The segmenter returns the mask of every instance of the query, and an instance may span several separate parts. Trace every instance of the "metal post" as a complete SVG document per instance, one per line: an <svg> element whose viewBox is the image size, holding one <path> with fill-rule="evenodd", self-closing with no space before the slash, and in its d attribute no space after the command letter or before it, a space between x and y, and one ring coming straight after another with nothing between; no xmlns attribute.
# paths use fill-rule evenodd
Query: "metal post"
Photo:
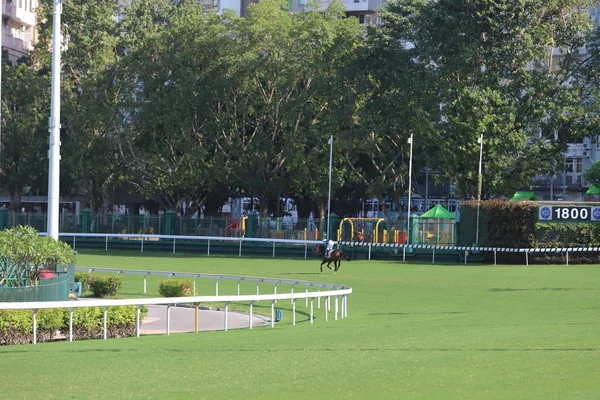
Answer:
<svg viewBox="0 0 600 400"><path fill-rule="evenodd" d="M334 316L334 320L337 320L338 318L338 297L340 296L335 296L335 307Z"/></svg>
<svg viewBox="0 0 600 400"><path fill-rule="evenodd" d="M275 247L276 243L274 242L273 241L273 246L272 257L275 258Z"/></svg>
<svg viewBox="0 0 600 400"><path fill-rule="evenodd" d="M49 154L48 194L47 235L58 241L59 223L59 200L60 166L60 82L61 56L61 24L62 0L54 0L53 13L52 65L51 94L51 114L49 120L49 130L50 134L49 143Z"/></svg>
<svg viewBox="0 0 600 400"><path fill-rule="evenodd" d="M74 308L70 308L69 317L69 341L72 342L73 340L73 316Z"/></svg>
<svg viewBox="0 0 600 400"><path fill-rule="evenodd" d="M227 301L225 304L224 325L224 330L227 331L228 329L228 307L229 303Z"/></svg>
<svg viewBox="0 0 600 400"><path fill-rule="evenodd" d="M239 255L241 258L242 252L242 242L240 239L239 246Z"/></svg>
<svg viewBox="0 0 600 400"><path fill-rule="evenodd" d="M566 251L566 265L569 265L569 253L570 252Z"/></svg>
<svg viewBox="0 0 600 400"><path fill-rule="evenodd" d="M249 329L252 330L252 324L253 306L253 301L250 302L249 311Z"/></svg>
<svg viewBox="0 0 600 400"><path fill-rule="evenodd" d="M173 238L173 248L172 253L175 254L176 250L176 240L177 239Z"/></svg>
<svg viewBox="0 0 600 400"><path fill-rule="evenodd" d="M333 136L331 135L329 140L328 143L330 146L329 170L329 186L328 197L327 220L327 228L326 237L329 241L330 237L330 215L331 193L332 171L332 158L333 140Z"/></svg>
<svg viewBox="0 0 600 400"><path fill-rule="evenodd" d="M477 205L476 228L476 244L479 245L479 230L480 208L481 197L482 185L482 160L483 138L483 134L481 134L477 142L480 144L479 165L478 178L477 201Z"/></svg>
<svg viewBox="0 0 600 400"><path fill-rule="evenodd" d="M497 265L497 252L498 251L494 250L494 265Z"/></svg>
<svg viewBox="0 0 600 400"><path fill-rule="evenodd" d="M311 298L310 301L310 323L313 324L314 316L314 305L313 307L314 298Z"/></svg>
<svg viewBox="0 0 600 400"><path fill-rule="evenodd" d="M37 309L34 309L33 312L33 344L36 344L37 342ZM1 25L0 26L1 29ZM1 21L0 23L1 24Z"/></svg>
<svg viewBox="0 0 600 400"><path fill-rule="evenodd" d="M409 145L410 143L409 164L409 176L408 180L409 185L408 190L408 204L407 225L407 229L406 244L410 243L410 230L411 226L410 222L411 210L411 202L412 180L412 164L413 142L413 134L411 134L408 140ZM369 260L370 258L370 247L369 249Z"/></svg>
<svg viewBox="0 0 600 400"><path fill-rule="evenodd" d="M197 301L195 304L195 333L198 333L199 329L199 304Z"/></svg>
<svg viewBox="0 0 600 400"><path fill-rule="evenodd" d="M296 299L292 299L292 323L295 327L296 321Z"/></svg>
<svg viewBox="0 0 600 400"><path fill-rule="evenodd" d="M167 305L166 316L166 334L169 335L170 335L170 311L171 305Z"/></svg>
<svg viewBox="0 0 600 400"><path fill-rule="evenodd" d="M105 243L105 251L109 250L108 249L108 236L106 236Z"/></svg>
<svg viewBox="0 0 600 400"><path fill-rule="evenodd" d="M328 304L329 298L330 297L326 297L324 300L324 306L325 320L327 323L328 319L328 307L329 309L327 302Z"/></svg>
<svg viewBox="0 0 600 400"><path fill-rule="evenodd" d="M146 295L147 291L147 277L148 273L145 273L144 276L144 292Z"/></svg>
<svg viewBox="0 0 600 400"><path fill-rule="evenodd" d="M103 320L104 336L105 341L107 338L107 311L108 307L106 306L105 305L103 312Z"/></svg>
<svg viewBox="0 0 600 400"><path fill-rule="evenodd" d="M140 335L140 313L141 305L137 305L136 316L136 337L139 337Z"/></svg>
<svg viewBox="0 0 600 400"><path fill-rule="evenodd" d="M273 300L271 304L271 327L274 328L275 320L275 312L274 307L275 301Z"/></svg>

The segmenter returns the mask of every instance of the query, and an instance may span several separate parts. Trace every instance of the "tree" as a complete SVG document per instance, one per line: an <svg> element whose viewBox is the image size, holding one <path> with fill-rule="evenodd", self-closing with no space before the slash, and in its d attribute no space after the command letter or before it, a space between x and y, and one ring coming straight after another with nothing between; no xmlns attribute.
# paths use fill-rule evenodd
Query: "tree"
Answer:
<svg viewBox="0 0 600 400"><path fill-rule="evenodd" d="M584 179L588 181L591 185L593 185L597 187L600 187L600 161L596 161L588 168L584 174Z"/></svg>
<svg viewBox="0 0 600 400"><path fill-rule="evenodd" d="M48 236L40 236L35 229L31 227L18 226L0 232L0 249L3 259L0 269L0 286L12 286L37 285L41 269L55 269L57 264L69 264L75 262L75 254L69 245ZM12 277L25 278L12 280Z"/></svg>
<svg viewBox="0 0 600 400"><path fill-rule="evenodd" d="M117 17L119 10L114 1L106 0L93 1L81 0L72 0L63 4L62 22L64 24L61 80L61 139L62 143L61 182L61 194L68 194L82 192L86 196L89 206L94 210L105 204L114 186L119 182L120 172L116 167L117 163L114 140L114 131L116 119L116 98L120 88L115 86L112 72L118 61L117 43L120 33L117 28ZM41 16L39 26L39 41L34 51L38 67L49 72L51 63L50 53L52 34L52 2L41 5L37 13Z"/></svg>
<svg viewBox="0 0 600 400"><path fill-rule="evenodd" d="M134 3L128 8L122 22L124 31L128 33L120 44L126 51L121 61L118 79L126 89L120 93L120 107L123 122L119 124L119 147L120 161L128 171L127 181L144 197L158 201L165 208L182 210L184 206L189 215L207 203L210 196L219 195L226 177L227 170L222 157L215 149L215 133L210 122L212 102L209 89L220 72L215 69L215 62L221 55L226 28L218 15L204 11L201 4L194 2L185 2L176 5L163 1L148 0Z"/></svg>
<svg viewBox="0 0 600 400"><path fill-rule="evenodd" d="M2 141L0 145L0 182L7 185L11 196L11 208L19 209L22 191L27 186L36 190L43 190L47 184L47 172L48 168L47 153L48 145L46 140L47 134L47 118L49 114L49 77L33 69L30 58L23 58L15 66L8 63L3 64L2 84L3 88L2 105Z"/></svg>
<svg viewBox="0 0 600 400"><path fill-rule="evenodd" d="M395 18L409 20L411 29L396 28L397 39L414 47L413 60L430 70L436 86L435 96L442 118L433 121L436 127L431 141L440 149L435 152L441 177L456 183L458 192L463 196L475 193L477 185L478 144L475 139L484 134L484 193L501 194L529 184L535 175L549 172L569 142L580 140L582 133L579 123L584 111L581 105L581 92L576 85L569 84L577 70L578 52L590 23L586 8L592 3L584 0L556 1L529 0L509 1L469 1L447 0L427 2L413 0L404 3L411 5L410 12L395 12ZM561 133L556 141L553 137L540 137L540 131L553 132L560 129ZM559 60L553 56L557 51L562 55Z"/></svg>

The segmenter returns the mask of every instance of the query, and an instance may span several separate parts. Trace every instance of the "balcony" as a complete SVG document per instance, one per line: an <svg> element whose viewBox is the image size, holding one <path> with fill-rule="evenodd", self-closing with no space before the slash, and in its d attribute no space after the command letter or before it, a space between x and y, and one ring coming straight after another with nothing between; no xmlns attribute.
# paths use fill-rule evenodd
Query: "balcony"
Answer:
<svg viewBox="0 0 600 400"><path fill-rule="evenodd" d="M19 24L27 26L35 26L36 22L35 16L35 12L28 11L22 8L17 7L16 2L7 2L3 1L3 16L8 18L13 21Z"/></svg>
<svg viewBox="0 0 600 400"><path fill-rule="evenodd" d="M347 12L352 13L362 12L363 13L375 13L382 5L382 0L342 0ZM322 10L326 9L329 5L331 1L320 1L319 4Z"/></svg>

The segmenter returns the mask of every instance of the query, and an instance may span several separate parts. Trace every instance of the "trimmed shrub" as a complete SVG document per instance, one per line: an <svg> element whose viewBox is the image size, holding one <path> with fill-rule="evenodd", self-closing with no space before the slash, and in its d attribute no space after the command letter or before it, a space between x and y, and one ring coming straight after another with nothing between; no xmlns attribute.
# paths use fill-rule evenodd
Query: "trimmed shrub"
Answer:
<svg viewBox="0 0 600 400"><path fill-rule="evenodd" d="M33 339L33 310L0 310L0 345L7 345L32 343ZM55 337L58 330L62 327L64 310L60 309L42 310L37 311L37 342L43 342L50 341Z"/></svg>
<svg viewBox="0 0 600 400"><path fill-rule="evenodd" d="M527 201L515 202L511 203L507 200L494 199L480 202L480 245L495 247L508 247L525 248L535 246L536 210L536 203ZM476 219L477 201L464 201L460 202L461 212L460 231L462 245L469 245L475 242Z"/></svg>
<svg viewBox="0 0 600 400"><path fill-rule="evenodd" d="M185 297L194 296L193 281L189 280L165 280L160 282L158 290L162 297Z"/></svg>
<svg viewBox="0 0 600 400"><path fill-rule="evenodd" d="M75 282L80 282L82 287L82 293L84 293L90 290L90 282L92 278L92 275L88 273L82 272L76 272L75 275Z"/></svg>
<svg viewBox="0 0 600 400"><path fill-rule="evenodd" d="M116 295L122 284L122 277L118 276L100 277L92 276L89 282L90 286L90 289L95 297L99 297L112 296Z"/></svg>
<svg viewBox="0 0 600 400"><path fill-rule="evenodd" d="M103 329L104 319L102 307L86 307L75 309L73 313L73 335L74 339L93 339L103 337ZM136 336L136 322L137 306L114 306L107 309L107 337L112 338ZM69 334L69 314L67 310L64 316L63 325L60 332L67 337ZM140 312L140 322L144 319L148 311L147 307L142 306Z"/></svg>
<svg viewBox="0 0 600 400"><path fill-rule="evenodd" d="M563 223L541 222L536 224L536 234L539 247L595 247L600 246L600 226L596 223Z"/></svg>

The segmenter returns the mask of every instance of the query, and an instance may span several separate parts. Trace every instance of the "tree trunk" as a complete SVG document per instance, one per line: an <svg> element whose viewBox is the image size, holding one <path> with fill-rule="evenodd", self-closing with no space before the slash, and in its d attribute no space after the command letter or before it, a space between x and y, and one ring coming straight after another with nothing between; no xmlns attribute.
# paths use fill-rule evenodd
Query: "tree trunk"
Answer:
<svg viewBox="0 0 600 400"><path fill-rule="evenodd" d="M21 206L21 188L15 187L11 189L10 208L14 210L19 211L19 210Z"/></svg>

